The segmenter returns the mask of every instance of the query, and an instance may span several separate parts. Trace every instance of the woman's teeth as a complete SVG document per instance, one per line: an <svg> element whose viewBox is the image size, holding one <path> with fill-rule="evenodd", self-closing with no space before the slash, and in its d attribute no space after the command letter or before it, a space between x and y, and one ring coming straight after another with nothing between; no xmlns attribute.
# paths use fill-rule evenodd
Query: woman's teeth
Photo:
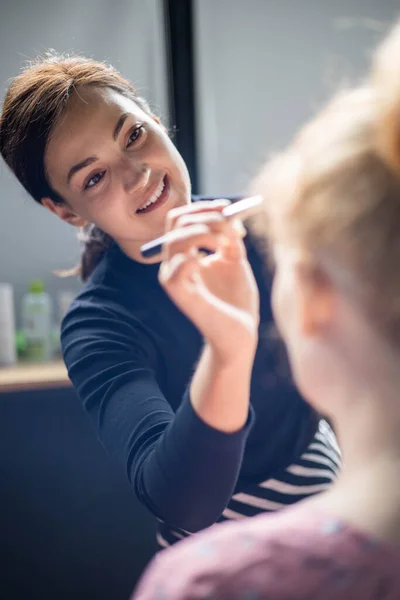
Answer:
<svg viewBox="0 0 400 600"><path fill-rule="evenodd" d="M137 212L139 212L143 211L153 204L158 200L161 195L163 191L165 186L165 182L164 179L163 179L156 191L147 202L147 203L140 208Z"/></svg>

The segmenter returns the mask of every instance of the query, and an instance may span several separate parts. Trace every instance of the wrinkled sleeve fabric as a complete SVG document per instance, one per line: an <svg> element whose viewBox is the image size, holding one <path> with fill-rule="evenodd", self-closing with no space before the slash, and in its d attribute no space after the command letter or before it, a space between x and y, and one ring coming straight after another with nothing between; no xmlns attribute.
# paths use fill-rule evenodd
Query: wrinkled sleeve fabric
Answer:
<svg viewBox="0 0 400 600"><path fill-rule="evenodd" d="M219 518L231 498L239 473L246 441L252 420L251 413L245 428L228 435L209 426L199 418L192 407L188 389L184 395L179 408L175 414L157 382L157 361L156 350L139 322L129 319L115 306L94 307L90 302L79 301L72 306L63 323L61 336L63 356L74 388L95 425L99 438L106 450L123 464L137 496L157 518L189 532L194 532L209 526Z"/></svg>

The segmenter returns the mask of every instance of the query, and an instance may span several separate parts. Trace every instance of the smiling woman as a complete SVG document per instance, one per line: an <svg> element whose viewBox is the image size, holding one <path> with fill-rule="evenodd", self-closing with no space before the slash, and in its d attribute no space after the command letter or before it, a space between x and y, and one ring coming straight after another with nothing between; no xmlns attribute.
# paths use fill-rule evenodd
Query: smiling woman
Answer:
<svg viewBox="0 0 400 600"><path fill-rule="evenodd" d="M81 274L86 283L66 315L62 328L62 348L69 375L106 448L122 462L138 497L160 521L159 543L162 547L222 519L231 519L274 510L325 489L334 480L341 459L331 430L286 381L275 378L276 360L264 331L271 324L270 283L265 277L263 263L250 235L244 244L234 222L227 222L220 213L230 201L192 198L187 167L163 126L130 84L111 67L84 58L53 56L29 67L13 81L6 95L0 123L0 150L5 160L34 199L63 220L80 229L83 248ZM149 261L141 257L140 246L167 231L174 230L174 242L167 246L161 270L156 256ZM199 258L194 249L200 247L213 251L207 258ZM176 285L182 276L186 277L184 286Z"/></svg>
<svg viewBox="0 0 400 600"><path fill-rule="evenodd" d="M46 149L44 158L50 186L65 200L62 204L49 196L42 198L42 204L69 223L85 227L93 223L117 242L128 255L135 259L139 258L139 246L156 232L161 234L164 230L165 217L168 210L190 200L188 176L183 162L166 132L156 117L113 89L75 87L62 118L54 127ZM144 217L150 212L155 213L150 217Z"/></svg>
<svg viewBox="0 0 400 600"><path fill-rule="evenodd" d="M51 54L48 59L33 66L14 80L5 99L1 125L0 146L3 157L34 199L72 225L83 228L81 237L84 241L81 273L85 280L102 256L103 247L108 247L113 238L134 258L139 257L139 246L156 232L161 234L164 230L166 212L171 208L190 201L190 183L185 164L157 117L152 114L145 100L137 96L133 87L120 76L112 67L77 57L59 57ZM158 195L161 184L164 188L153 209L154 195ZM142 209L151 199L153 208ZM155 212L150 219L144 219L145 213ZM163 212L153 210L167 204ZM35 110L35 118L31 119L31 110Z"/></svg>

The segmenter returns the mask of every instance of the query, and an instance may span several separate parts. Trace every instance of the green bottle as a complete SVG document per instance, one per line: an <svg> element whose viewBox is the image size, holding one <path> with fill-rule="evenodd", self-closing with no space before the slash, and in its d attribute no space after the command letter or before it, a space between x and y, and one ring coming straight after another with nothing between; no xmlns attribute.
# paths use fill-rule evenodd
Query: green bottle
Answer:
<svg viewBox="0 0 400 600"><path fill-rule="evenodd" d="M52 302L49 295L45 290L44 282L40 280L33 280L29 286L29 292L23 297L22 304L22 328L26 341L26 351L25 355L27 360L35 362L45 362L50 360L51 356L52 306Z"/></svg>

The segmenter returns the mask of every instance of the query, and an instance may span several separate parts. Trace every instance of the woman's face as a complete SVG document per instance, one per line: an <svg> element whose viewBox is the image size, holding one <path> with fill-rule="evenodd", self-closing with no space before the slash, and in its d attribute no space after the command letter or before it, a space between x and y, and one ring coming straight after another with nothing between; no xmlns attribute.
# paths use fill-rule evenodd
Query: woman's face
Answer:
<svg viewBox="0 0 400 600"><path fill-rule="evenodd" d="M276 267L273 285L272 302L274 318L287 349L292 372L298 388L305 398L319 410L326 412L329 407L324 405L326 397L326 386L334 377L337 362L331 339L332 330L336 330L334 319L334 292L332 288L313 278L302 261L302 254L299 249L275 243L274 252Z"/></svg>
<svg viewBox="0 0 400 600"><path fill-rule="evenodd" d="M50 199L44 199L42 203L63 219L79 227L92 222L135 255L141 244L163 233L166 214L170 209L190 202L190 181L185 163L163 127L150 115L137 106L135 102L112 90L86 87L75 92L49 140L45 155L45 167L51 187L66 201L67 205L55 205Z"/></svg>

